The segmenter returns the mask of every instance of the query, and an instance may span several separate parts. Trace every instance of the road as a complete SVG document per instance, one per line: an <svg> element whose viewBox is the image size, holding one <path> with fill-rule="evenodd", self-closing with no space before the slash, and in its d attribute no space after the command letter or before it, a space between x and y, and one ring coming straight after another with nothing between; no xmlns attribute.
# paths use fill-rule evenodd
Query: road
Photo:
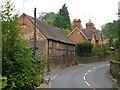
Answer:
<svg viewBox="0 0 120 90"><path fill-rule="evenodd" d="M51 82L50 83L51 88L94 88L92 89L97 88L112 88L112 80L108 77L110 65L109 62L98 62L100 63L84 64L80 64L76 66L71 67L60 71L55 74L54 75Z"/></svg>

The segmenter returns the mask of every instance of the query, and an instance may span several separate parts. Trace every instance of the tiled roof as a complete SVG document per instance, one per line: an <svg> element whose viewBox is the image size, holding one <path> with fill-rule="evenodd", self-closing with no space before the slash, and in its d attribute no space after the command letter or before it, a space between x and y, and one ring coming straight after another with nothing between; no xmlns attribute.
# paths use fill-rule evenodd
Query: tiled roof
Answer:
<svg viewBox="0 0 120 90"><path fill-rule="evenodd" d="M76 44L68 38L61 29L60 29L56 27L42 22L37 19L36 22L36 26L39 31L40 29L40 32L44 34L46 37L48 39L57 41L69 44ZM29 19L33 24L34 22L34 18L30 16L25 14Z"/></svg>
<svg viewBox="0 0 120 90"><path fill-rule="evenodd" d="M99 40L101 36L101 33L98 31L94 29L89 30L87 29L82 29L82 31L84 34L88 39L92 39L94 34L96 38L96 40Z"/></svg>

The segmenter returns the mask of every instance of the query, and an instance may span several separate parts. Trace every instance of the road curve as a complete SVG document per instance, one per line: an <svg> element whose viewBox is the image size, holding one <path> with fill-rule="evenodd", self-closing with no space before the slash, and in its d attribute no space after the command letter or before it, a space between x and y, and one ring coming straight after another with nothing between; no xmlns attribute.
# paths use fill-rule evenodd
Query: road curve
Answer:
<svg viewBox="0 0 120 90"><path fill-rule="evenodd" d="M110 65L109 67L109 62L98 62L100 63L86 64L80 64L76 66L69 68L63 70L57 73L56 74L53 79L51 83L50 84L52 88L94 88L92 89L97 88L112 88L112 79L111 81L108 77L109 71Z"/></svg>

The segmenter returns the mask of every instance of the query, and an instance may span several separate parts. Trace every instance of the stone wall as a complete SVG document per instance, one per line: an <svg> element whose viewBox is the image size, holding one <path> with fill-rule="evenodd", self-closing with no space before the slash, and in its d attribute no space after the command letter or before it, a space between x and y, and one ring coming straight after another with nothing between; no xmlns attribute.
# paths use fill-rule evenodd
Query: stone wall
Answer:
<svg viewBox="0 0 120 90"><path fill-rule="evenodd" d="M105 61L109 61L110 59L110 57L109 56L103 57L79 57L75 56L75 57L67 61L68 60L64 61L66 60L62 60L62 62L53 63L51 66L53 67L51 67L53 72L54 71L56 70L61 69L72 66L79 64L85 64L92 63Z"/></svg>
<svg viewBox="0 0 120 90"><path fill-rule="evenodd" d="M120 62L117 62L113 60L111 61L110 62L110 72L113 76L117 74L119 71L120 73Z"/></svg>
<svg viewBox="0 0 120 90"><path fill-rule="evenodd" d="M104 61L109 61L110 59L110 57L109 56L101 57L93 56L95 57L78 57L78 59L77 59L79 63L84 63L82 64L86 63L84 64L88 63L91 63Z"/></svg>

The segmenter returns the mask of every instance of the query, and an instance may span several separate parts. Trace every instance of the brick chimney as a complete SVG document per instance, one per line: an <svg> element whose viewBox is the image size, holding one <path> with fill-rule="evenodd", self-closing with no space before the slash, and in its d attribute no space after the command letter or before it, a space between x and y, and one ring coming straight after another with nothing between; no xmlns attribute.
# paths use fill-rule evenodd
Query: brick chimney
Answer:
<svg viewBox="0 0 120 90"><path fill-rule="evenodd" d="M89 30L94 28L94 24L93 23L92 24L90 20L87 24L86 22L86 29L90 29Z"/></svg>
<svg viewBox="0 0 120 90"><path fill-rule="evenodd" d="M73 22L73 28L77 28L76 27L80 29L82 28L81 21L80 19L76 20L78 19L74 19Z"/></svg>

